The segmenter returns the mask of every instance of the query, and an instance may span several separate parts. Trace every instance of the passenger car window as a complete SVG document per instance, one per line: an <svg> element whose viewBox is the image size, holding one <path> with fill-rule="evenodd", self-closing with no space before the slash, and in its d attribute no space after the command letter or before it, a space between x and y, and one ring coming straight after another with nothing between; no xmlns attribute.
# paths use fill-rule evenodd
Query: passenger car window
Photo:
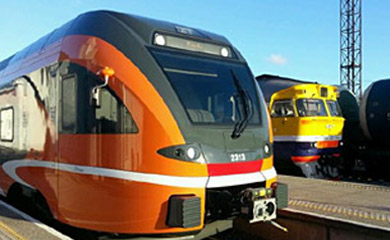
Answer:
<svg viewBox="0 0 390 240"><path fill-rule="evenodd" d="M293 105L292 100L285 100L281 101L275 101L273 104L271 112L271 117L293 117L295 116L294 109Z"/></svg>
<svg viewBox="0 0 390 240"><path fill-rule="evenodd" d="M7 108L0 110L1 128L1 141L8 141L12 142L14 137L14 117L13 108L11 107L12 108Z"/></svg>

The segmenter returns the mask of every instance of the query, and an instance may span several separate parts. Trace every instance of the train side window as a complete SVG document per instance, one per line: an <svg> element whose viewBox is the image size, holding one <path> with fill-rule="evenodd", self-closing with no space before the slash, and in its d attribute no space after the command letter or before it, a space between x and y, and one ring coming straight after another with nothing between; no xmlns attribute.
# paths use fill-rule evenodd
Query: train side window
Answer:
<svg viewBox="0 0 390 240"><path fill-rule="evenodd" d="M2 109L0 111L0 118L1 130L0 128L1 134L1 141L5 141L12 142L14 137L14 112L12 107L8 108Z"/></svg>
<svg viewBox="0 0 390 240"><path fill-rule="evenodd" d="M133 120L129 112L122 102L108 90L105 87L100 90L100 96L101 106L95 110L96 129L95 132L98 133L135 133L139 131Z"/></svg>
<svg viewBox="0 0 390 240"><path fill-rule="evenodd" d="M291 100L282 100L280 101L275 101L273 104L271 112L271 117L293 117L295 116L293 104Z"/></svg>
<svg viewBox="0 0 390 240"><path fill-rule="evenodd" d="M64 77L62 80L62 88L61 92L62 98L62 106L61 111L62 119L61 123L63 132L69 132L73 133L76 131L77 111L77 94L76 75L72 74L74 75L69 75Z"/></svg>

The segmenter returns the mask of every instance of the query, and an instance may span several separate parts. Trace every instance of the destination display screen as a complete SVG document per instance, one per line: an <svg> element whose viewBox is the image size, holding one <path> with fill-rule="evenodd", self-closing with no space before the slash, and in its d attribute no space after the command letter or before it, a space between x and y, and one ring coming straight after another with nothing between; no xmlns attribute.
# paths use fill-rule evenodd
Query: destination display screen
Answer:
<svg viewBox="0 0 390 240"><path fill-rule="evenodd" d="M175 36L168 35L164 35L157 32L154 37L154 44L156 45L169 47L178 49L191 51L198 52L226 57L232 58L232 52L230 48L226 46L215 44L202 42L188 39Z"/></svg>

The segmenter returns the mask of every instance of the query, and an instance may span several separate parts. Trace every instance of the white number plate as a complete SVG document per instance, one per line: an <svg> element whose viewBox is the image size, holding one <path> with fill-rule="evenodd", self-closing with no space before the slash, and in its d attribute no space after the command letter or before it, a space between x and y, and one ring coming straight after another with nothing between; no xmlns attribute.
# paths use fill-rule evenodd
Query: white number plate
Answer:
<svg viewBox="0 0 390 240"><path fill-rule="evenodd" d="M244 153L233 153L235 154L230 154L230 158L231 162L245 161L246 159L246 157Z"/></svg>

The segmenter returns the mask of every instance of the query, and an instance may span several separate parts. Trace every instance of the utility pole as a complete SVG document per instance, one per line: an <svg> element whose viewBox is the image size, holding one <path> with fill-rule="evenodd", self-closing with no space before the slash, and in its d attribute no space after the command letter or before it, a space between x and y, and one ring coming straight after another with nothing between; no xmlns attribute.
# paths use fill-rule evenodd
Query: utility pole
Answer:
<svg viewBox="0 0 390 240"><path fill-rule="evenodd" d="M354 94L360 98L362 97L362 36L361 32L362 28L362 11L361 0L340 0L340 84L351 90Z"/></svg>

